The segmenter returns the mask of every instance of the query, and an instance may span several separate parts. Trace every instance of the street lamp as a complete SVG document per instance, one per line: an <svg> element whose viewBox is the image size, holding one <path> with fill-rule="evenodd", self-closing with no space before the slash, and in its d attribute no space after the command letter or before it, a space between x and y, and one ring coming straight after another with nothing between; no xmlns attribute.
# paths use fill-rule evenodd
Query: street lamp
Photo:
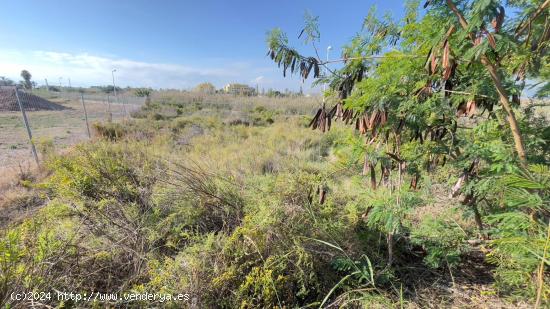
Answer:
<svg viewBox="0 0 550 309"><path fill-rule="evenodd" d="M329 57L329 53L332 48L333 47L329 45L327 48L326 53L326 59L327 63L325 64L324 73L326 74L327 69L326 66L328 65ZM326 83L324 83L323 88L323 104L325 100L324 92L326 92Z"/></svg>
<svg viewBox="0 0 550 309"><path fill-rule="evenodd" d="M112 71L112 76L113 86L114 94L116 99L117 105L118 103L118 97L117 95L115 82L114 73L115 72L118 70L114 69Z"/></svg>

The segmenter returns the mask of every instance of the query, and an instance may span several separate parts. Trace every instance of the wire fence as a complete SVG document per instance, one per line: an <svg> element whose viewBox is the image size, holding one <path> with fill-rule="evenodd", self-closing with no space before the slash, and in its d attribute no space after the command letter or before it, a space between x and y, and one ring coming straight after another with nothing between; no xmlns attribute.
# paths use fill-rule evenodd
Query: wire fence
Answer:
<svg viewBox="0 0 550 309"><path fill-rule="evenodd" d="M58 151L85 140L93 137L93 126L94 122L122 121L131 117L132 113L140 109L145 102L145 98L123 93L117 95L97 93L61 92L56 92L41 90L28 91L14 87L0 87L0 175L11 169L20 169L41 162L46 152L54 150Z"/></svg>

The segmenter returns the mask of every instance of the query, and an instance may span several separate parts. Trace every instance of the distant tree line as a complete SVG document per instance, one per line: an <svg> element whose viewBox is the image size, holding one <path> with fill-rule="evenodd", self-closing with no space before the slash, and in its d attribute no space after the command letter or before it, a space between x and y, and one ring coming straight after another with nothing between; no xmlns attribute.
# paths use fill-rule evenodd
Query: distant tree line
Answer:
<svg viewBox="0 0 550 309"><path fill-rule="evenodd" d="M30 72L26 70L22 70L20 74L23 80L20 81L17 85L25 89L30 90L34 87L35 89L37 84L33 81L32 80L32 76ZM16 84L14 81L9 78L2 76L0 76L0 86L15 86Z"/></svg>

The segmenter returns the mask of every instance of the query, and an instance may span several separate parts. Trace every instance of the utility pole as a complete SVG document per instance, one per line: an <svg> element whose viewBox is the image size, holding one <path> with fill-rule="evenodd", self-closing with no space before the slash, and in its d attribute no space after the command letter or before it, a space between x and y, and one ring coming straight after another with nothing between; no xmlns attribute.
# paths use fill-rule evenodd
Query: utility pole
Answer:
<svg viewBox="0 0 550 309"><path fill-rule="evenodd" d="M112 72L112 77L113 87L115 98L118 105L118 98L116 88L114 74L115 71L116 73L116 69L113 69Z"/></svg>
<svg viewBox="0 0 550 309"><path fill-rule="evenodd" d="M111 109L110 98L108 94L107 96L108 112L108 121L111 122L112 120L112 113Z"/></svg>
<svg viewBox="0 0 550 309"><path fill-rule="evenodd" d="M326 58L327 63L329 60L329 53L332 48L330 45L327 47ZM326 82L323 86L323 105L325 102L325 97L324 93L326 92ZM326 75L327 70L325 67L324 70L323 70Z"/></svg>
<svg viewBox="0 0 550 309"><path fill-rule="evenodd" d="M48 93L49 91L49 87L47 78L45 78L45 82Z"/></svg>
<svg viewBox="0 0 550 309"><path fill-rule="evenodd" d="M326 82L323 86L323 90L322 99L323 111L325 108L325 98L326 86ZM326 57L328 63L329 57L329 53L332 48L330 45L327 48L326 53ZM321 147L319 144L319 159L322 159L321 151ZM323 69L324 75L326 74L327 70L324 66Z"/></svg>
<svg viewBox="0 0 550 309"><path fill-rule="evenodd" d="M68 80L70 90L72 87L71 83L71 79L69 77Z"/></svg>
<svg viewBox="0 0 550 309"><path fill-rule="evenodd" d="M20 99L18 92L17 86L15 86L14 89L17 101L23 117L24 122L28 135L29 140L31 147L32 152L37 165L39 168L39 162L37 152L34 144L32 139L32 135L31 131L25 111L24 107Z"/></svg>
<svg viewBox="0 0 550 309"><path fill-rule="evenodd" d="M87 129L87 132L90 139L91 137L91 135L88 121L88 117L85 103L83 95L83 93L81 93L81 100L83 107L85 116L85 120Z"/></svg>

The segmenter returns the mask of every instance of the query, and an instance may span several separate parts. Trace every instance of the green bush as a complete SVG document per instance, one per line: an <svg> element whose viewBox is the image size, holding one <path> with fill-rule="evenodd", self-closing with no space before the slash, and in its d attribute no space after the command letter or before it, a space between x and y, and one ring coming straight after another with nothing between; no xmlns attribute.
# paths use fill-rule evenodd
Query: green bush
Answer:
<svg viewBox="0 0 550 309"><path fill-rule="evenodd" d="M116 141L124 138L127 133L127 128L123 125L119 123L102 123L96 122L92 125L96 134L101 137L112 141Z"/></svg>

